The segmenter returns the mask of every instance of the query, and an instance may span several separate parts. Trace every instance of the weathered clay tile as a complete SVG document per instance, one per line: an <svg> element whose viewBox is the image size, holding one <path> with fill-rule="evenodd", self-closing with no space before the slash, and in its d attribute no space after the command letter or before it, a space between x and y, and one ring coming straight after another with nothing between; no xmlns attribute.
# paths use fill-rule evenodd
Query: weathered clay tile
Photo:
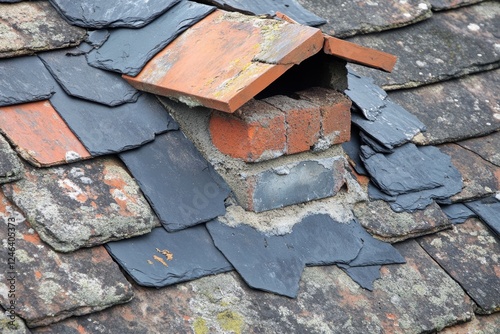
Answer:
<svg viewBox="0 0 500 334"><path fill-rule="evenodd" d="M500 4L495 1L488 1L454 11L448 11L436 13L430 18L418 24L377 34L352 37L349 41L396 55L399 60L391 74L387 74L358 66L355 66L356 71L363 75L373 77L376 83L385 89L394 89L414 87L445 80L497 67L500 59L499 39L496 35L500 28Z"/></svg>
<svg viewBox="0 0 500 334"><path fill-rule="evenodd" d="M71 131L63 120L47 100L6 107L0 107L0 129L15 145L18 152L24 159L37 166L50 166L59 164L63 164L80 160L90 158L90 154L83 145Z"/></svg>
<svg viewBox="0 0 500 334"><path fill-rule="evenodd" d="M432 7L432 10L437 11L450 9L469 5L477 3L484 1L485 0L429 0L430 3Z"/></svg>
<svg viewBox="0 0 500 334"><path fill-rule="evenodd" d="M56 83L41 61L35 56L22 57L0 60L0 107L5 106L48 99L54 92Z"/></svg>
<svg viewBox="0 0 500 334"><path fill-rule="evenodd" d="M500 129L500 102L497 95L497 89L500 85L500 70L498 69L453 80L412 89L389 92L389 97L421 120L427 127L427 131L412 140L417 143L425 145L449 142L485 135Z"/></svg>
<svg viewBox="0 0 500 334"><path fill-rule="evenodd" d="M139 284L145 286L161 287L195 279L209 275L213 275L232 270L232 266L215 246L209 234L204 225L198 225L181 231L169 233L162 227L155 228L152 232L140 237L108 243L106 247L109 253L130 276Z"/></svg>
<svg viewBox="0 0 500 334"><path fill-rule="evenodd" d="M465 204L459 203L454 204L446 205L441 205L442 210L453 224L459 224L463 223L470 218L478 217L473 211L471 211Z"/></svg>
<svg viewBox="0 0 500 334"><path fill-rule="evenodd" d="M85 30L68 24L47 1L24 1L17 4L0 4L0 58L28 54L39 51L65 47L78 44L85 37Z"/></svg>
<svg viewBox="0 0 500 334"><path fill-rule="evenodd" d="M500 131L484 137L474 138L459 142L457 144L469 150L474 152L480 156L484 159L497 166L500 167ZM499 119L500 119L500 114L498 115ZM500 104L499 109L500 111Z"/></svg>
<svg viewBox="0 0 500 334"><path fill-rule="evenodd" d="M65 91L69 95L91 101L96 102L110 106L115 106L126 103L135 102L139 96L139 92L122 79L119 74L99 69L89 66L84 55L66 55L67 50L50 51L38 55L44 63L50 72Z"/></svg>
<svg viewBox="0 0 500 334"><path fill-rule="evenodd" d="M474 153L455 144L446 144L438 146L440 150L451 157L452 163L460 172L463 178L464 187L461 192L455 195L451 198L453 202L465 201L479 198L490 195L500 190L500 168L490 163Z"/></svg>
<svg viewBox="0 0 500 334"><path fill-rule="evenodd" d="M21 163L15 152L12 149L9 144L0 133L0 184L2 183L11 182L20 179L22 176L22 170Z"/></svg>
<svg viewBox="0 0 500 334"><path fill-rule="evenodd" d="M206 161L191 141L187 139L181 131L172 131L156 137L154 141L134 150L121 153L120 157L124 162L139 184L146 197L157 214L164 227L169 231L175 231L205 222L225 213L224 201L228 197L230 190L224 181L215 171L210 163Z"/></svg>
<svg viewBox="0 0 500 334"><path fill-rule="evenodd" d="M477 214L482 221L487 224L487 225L497 236L500 240L500 194L495 197L489 197L479 200L471 202L467 202L465 205Z"/></svg>
<svg viewBox="0 0 500 334"><path fill-rule="evenodd" d="M496 255L500 253L500 243L490 231L480 222L476 219L470 219L466 223L454 226L452 230L439 232L438 234L417 239L419 243L449 275L459 283L478 306L477 313L487 314L498 311L500 307L500 277L498 273L500 262Z"/></svg>
<svg viewBox="0 0 500 334"><path fill-rule="evenodd" d="M412 213L403 212L399 213L394 212L386 202L378 200L378 201L359 202L355 205L353 211L360 224L371 234L375 237L384 241L393 243L420 236L433 233L450 227L451 223L436 203L433 203L424 209L416 211Z"/></svg>
<svg viewBox="0 0 500 334"><path fill-rule="evenodd" d="M183 34L154 57L136 77L123 76L136 88L160 95L172 97L191 105L200 105L232 113L260 92L295 64L297 64L319 52L323 46L323 37L320 30L286 22L247 16L237 13L229 13L218 10L207 17ZM204 57L199 57L199 50L204 50Z"/></svg>
<svg viewBox="0 0 500 334"><path fill-rule="evenodd" d="M144 27L138 29L126 28L119 28L112 31L106 41L98 48L92 51L87 55L87 59L90 65L104 69L128 74L134 76L138 74L146 63L156 54L172 41L180 34L214 10L214 7L207 6L190 1L181 0L181 2L149 24Z"/></svg>
<svg viewBox="0 0 500 334"><path fill-rule="evenodd" d="M0 304L7 309L13 299L15 302L17 315L24 319L29 327L41 326L50 324L75 315L81 315L98 311L117 304L129 301L133 296L132 288L111 258L103 247L96 247L91 249L78 251L71 254L63 254L55 252L40 240L38 234L31 229L22 215L18 213L0 192L0 213L3 217L3 227L0 231L0 238L5 241L0 250L0 257L5 265L0 283ZM11 285L15 285L15 296L9 296ZM8 260L13 258L13 251L15 260Z"/></svg>
<svg viewBox="0 0 500 334"><path fill-rule="evenodd" d="M123 27L138 28L147 24L179 2L181 0L166 0L131 1L123 0L119 1L101 0L88 0L81 2L75 2L60 0L48 0L70 24L87 28L96 29L106 27Z"/></svg>
<svg viewBox="0 0 500 334"><path fill-rule="evenodd" d="M119 152L137 147L147 142L154 140L155 134L177 129L178 125L166 111L156 98L149 94L142 94L135 103L128 103L112 107L84 100L67 95L62 88L56 87L56 93L51 97L50 103L61 116L89 152L94 156L102 155Z"/></svg>
<svg viewBox="0 0 500 334"><path fill-rule="evenodd" d="M295 0L256 0L252 1L238 0L208 0L208 2L228 10L234 10L255 15L273 15L277 12L283 13L294 21L303 25L316 26L326 23L324 19L307 10L303 7Z"/></svg>
<svg viewBox="0 0 500 334"><path fill-rule="evenodd" d="M60 252L70 252L83 247L89 247L150 232L153 227L158 225L158 221L137 185L120 162L113 158L105 158L44 169L27 167L24 179L13 184L4 185L3 189L6 195L25 212L30 223L44 241Z"/></svg>
<svg viewBox="0 0 500 334"><path fill-rule="evenodd" d="M305 8L327 19L328 23L320 27L324 33L342 38L354 35L393 29L415 23L428 18L432 15L429 2L426 0L411 0L405 1L391 0L387 0L383 2L368 2L364 0L353 0L349 1L339 0L298 0Z"/></svg>
<svg viewBox="0 0 500 334"><path fill-rule="evenodd" d="M305 268L297 299L292 299L247 288L235 272L206 277L198 280L157 290L135 287L135 298L129 303L83 317L73 318L51 326L33 330L35 334L48 333L74 334L78 329L91 331L97 328L102 332L110 331L126 334L151 332L166 333L221 333L225 332L242 333L397 333L413 334L439 331L445 327L471 319L473 311L471 303L459 285L452 279L412 240L395 246L407 258L408 264L383 267L381 273L381 278L374 283L374 292L366 291L350 280L348 276L335 266L309 267Z"/></svg>
<svg viewBox="0 0 500 334"><path fill-rule="evenodd" d="M15 314L15 309L11 311L14 313L9 312L11 309L9 311L5 311L3 307L0 307L0 333L17 334L31 334L31 331L27 327L24 321Z"/></svg>

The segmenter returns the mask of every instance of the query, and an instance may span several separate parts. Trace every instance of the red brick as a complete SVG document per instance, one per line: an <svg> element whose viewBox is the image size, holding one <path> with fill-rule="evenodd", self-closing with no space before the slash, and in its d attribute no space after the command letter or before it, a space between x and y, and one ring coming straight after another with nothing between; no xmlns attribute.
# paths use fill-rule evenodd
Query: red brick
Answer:
<svg viewBox="0 0 500 334"><path fill-rule="evenodd" d="M275 158L285 154L286 137L285 132L285 116L281 111L264 102L255 100L251 100L238 110L232 115L226 113L215 111L211 115L209 127L213 144L223 153L235 158L240 158L247 162L253 162Z"/></svg>

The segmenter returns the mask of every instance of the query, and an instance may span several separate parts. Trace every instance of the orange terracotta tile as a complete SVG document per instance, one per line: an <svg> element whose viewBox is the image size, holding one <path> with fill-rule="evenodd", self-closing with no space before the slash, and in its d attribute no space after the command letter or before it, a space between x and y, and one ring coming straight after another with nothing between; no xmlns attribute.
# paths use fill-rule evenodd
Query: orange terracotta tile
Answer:
<svg viewBox="0 0 500 334"><path fill-rule="evenodd" d="M397 60L397 57L391 54L359 45L354 43L343 40L333 37L325 35L325 39L324 52L331 55L338 57L350 62L382 70L388 72L392 71Z"/></svg>
<svg viewBox="0 0 500 334"><path fill-rule="evenodd" d="M324 39L319 29L274 20L258 18L235 13L230 13L219 10L211 14L184 33L153 58L136 77L124 76L127 81L136 88L156 94L176 98L190 105L201 105L227 112L233 112L256 95L290 68L320 51L323 47Z"/></svg>
<svg viewBox="0 0 500 334"><path fill-rule="evenodd" d="M90 158L90 154L67 126L48 101L35 102L4 107L0 107L0 129L16 146L16 148L23 158L38 166L50 166Z"/></svg>

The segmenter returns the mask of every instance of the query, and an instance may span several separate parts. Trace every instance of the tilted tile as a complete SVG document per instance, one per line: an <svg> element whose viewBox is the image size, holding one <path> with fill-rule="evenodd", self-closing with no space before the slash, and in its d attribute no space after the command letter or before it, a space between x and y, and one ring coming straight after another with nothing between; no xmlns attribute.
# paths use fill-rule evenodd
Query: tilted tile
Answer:
<svg viewBox="0 0 500 334"><path fill-rule="evenodd" d="M445 80L498 67L500 59L499 39L495 36L500 29L500 4L494 0L455 10L436 13L430 18L418 24L377 34L352 37L349 41L397 55L399 60L391 75L358 66L352 65L359 74L374 77L375 83L387 89L409 88Z"/></svg>
<svg viewBox="0 0 500 334"><path fill-rule="evenodd" d="M2 183L11 182L22 178L22 170L21 163L15 152L12 149L9 144L0 133L0 184Z"/></svg>
<svg viewBox="0 0 500 334"><path fill-rule="evenodd" d="M85 30L69 25L47 1L24 1L17 4L0 4L0 58L28 54L39 51L65 47L78 44L84 38Z"/></svg>
<svg viewBox="0 0 500 334"><path fill-rule="evenodd" d="M55 91L55 87L56 83L41 61L35 56L22 57L7 59L0 59L0 107L48 99Z"/></svg>
<svg viewBox="0 0 500 334"><path fill-rule="evenodd" d="M410 0L402 2L395 0L380 2L367 2L363 0L346 1L342 0L296 0L307 9L327 19L328 23L319 27L325 33L333 36L342 37L352 36L353 35L392 29L412 24L425 19L432 15L428 0Z"/></svg>
<svg viewBox="0 0 500 334"><path fill-rule="evenodd" d="M6 195L26 213L26 218L44 241L60 252L70 252L83 247L89 247L150 232L159 223L147 202L142 195L137 185L120 162L113 158L103 158L63 166L44 169L26 167L25 179L12 184L3 185L3 189Z"/></svg>
<svg viewBox="0 0 500 334"><path fill-rule="evenodd" d="M224 201L228 197L230 190L224 181L215 171L211 164L203 158L192 142L187 139L181 131L172 131L156 137L154 141L134 150L121 153L120 157L125 163L136 180L166 229L172 231L183 229L212 219L225 213Z"/></svg>
<svg viewBox="0 0 500 334"><path fill-rule="evenodd" d="M477 215L472 211L464 204L460 203L445 205L441 205L442 210L453 224L459 224L463 223L470 218L477 217Z"/></svg>
<svg viewBox="0 0 500 334"><path fill-rule="evenodd" d="M139 96L139 92L122 79L119 74L106 71L89 66L84 55L74 56L67 55L68 50L61 50L42 53L38 55L44 63L50 72L65 91L69 95L91 101L96 102L110 106L115 106L130 102L136 102Z"/></svg>
<svg viewBox="0 0 500 334"><path fill-rule="evenodd" d="M189 1L183 0L181 2L149 24L139 29L125 28L114 29L106 41L98 48L92 51L87 55L87 59L90 65L104 69L128 74L134 76L138 74L146 63L157 53L172 41L180 34L214 10L214 7L207 6Z"/></svg>
<svg viewBox="0 0 500 334"><path fill-rule="evenodd" d="M480 156L484 159L499 167L500 167L500 131L499 131L487 136L479 138L474 138L459 142L457 144L469 150L474 152ZM500 114L498 114L498 118L500 119ZM500 111L500 104L499 109Z"/></svg>
<svg viewBox="0 0 500 334"><path fill-rule="evenodd" d="M327 22L322 17L318 16L302 7L296 0L280 0L276 1L264 0L249 1L241 0L209 0L208 2L228 10L235 10L256 15L273 15L277 12L281 12L300 24L312 26L319 26Z"/></svg>
<svg viewBox="0 0 500 334"><path fill-rule="evenodd" d="M380 113L382 108L386 106L387 93L378 86L373 83L374 79L358 75L354 71L350 70L348 72L348 89L344 92L362 112L367 120L374 121Z"/></svg>
<svg viewBox="0 0 500 334"><path fill-rule="evenodd" d="M128 103L114 107L110 107L100 104L72 97L66 94L62 88L56 87L56 93L49 99L52 105L90 153L94 156L109 154L138 147L153 140L156 134L178 129L178 125L154 96L147 94L142 94L135 103Z"/></svg>
<svg viewBox="0 0 500 334"><path fill-rule="evenodd" d="M449 220L436 203L433 203L424 209L416 211L412 213L403 212L399 213L394 212L386 202L378 200L379 201L360 202L355 205L353 211L360 224L371 234L375 237L382 240L393 243L420 236L433 233L451 227Z"/></svg>
<svg viewBox="0 0 500 334"><path fill-rule="evenodd" d="M466 6L484 1L485 0L429 0L430 3L433 11L445 10L459 7Z"/></svg>
<svg viewBox="0 0 500 334"><path fill-rule="evenodd" d="M500 129L500 102L497 95L497 89L500 85L500 69L494 70L464 77L459 79L452 80L412 89L389 92L389 97L421 120L427 127L427 131L412 140L417 143L425 145L449 142L485 135Z"/></svg>
<svg viewBox="0 0 500 334"><path fill-rule="evenodd" d="M476 312L488 314L500 310L500 277L497 273L500 269L500 262L497 254L500 254L500 244L497 238L480 222L476 219L470 219L466 223L454 226L452 230L440 232L434 235L420 238L418 242L434 259L452 277L459 283L478 306Z"/></svg>
<svg viewBox="0 0 500 334"><path fill-rule="evenodd" d="M15 309L16 307L14 303L11 310L5 311L3 307L0 307L0 330L2 333L17 334L31 334L31 331L27 327L24 321L15 314ZM9 308L12 305L8 305Z"/></svg>
<svg viewBox="0 0 500 334"><path fill-rule="evenodd" d="M49 166L68 163L84 159L90 158L90 154L79 140L71 131L63 120L48 101L40 101L5 107L0 107L0 130L14 143L19 154L25 159L31 163L38 166Z"/></svg>
<svg viewBox="0 0 500 334"><path fill-rule="evenodd" d="M128 274L139 284L145 286L161 287L195 279L209 275L213 275L232 270L232 266L215 246L209 234L204 225L199 225L181 231L169 233L162 227L155 228L152 232L140 237L108 243L106 247L109 253Z"/></svg>
<svg viewBox="0 0 500 334"><path fill-rule="evenodd" d="M18 213L0 192L0 213L3 217L3 227L0 231L0 238L5 241L0 250L0 256L5 266L0 284L0 303L4 308L10 305L11 300L15 300L17 314L24 319L29 327L41 326L50 324L75 315L83 315L104 309L111 306L129 301L133 296L132 288L116 265L103 247L97 247L68 254L57 253L41 241L37 233L32 230L22 215ZM11 283L15 283L15 296L9 297L8 293ZM15 247L15 262L10 261L12 251L9 247Z"/></svg>
<svg viewBox="0 0 500 334"><path fill-rule="evenodd" d="M87 0L80 2L75 2L60 0L50 0L50 2L66 19L69 22L73 25L95 29L106 27L123 27L138 28L147 24L179 2L181 0L166 0L131 1L123 0L119 1L101 0Z"/></svg>
<svg viewBox="0 0 500 334"><path fill-rule="evenodd" d="M170 44L153 58L136 77L123 76L136 88L159 95L172 97L191 105L201 105L223 111L233 112L260 92L293 66L319 52L323 46L323 37L320 30L286 22L248 16L237 13L231 13L218 10L195 25ZM199 57L200 49L204 51L204 57Z"/></svg>
<svg viewBox="0 0 500 334"><path fill-rule="evenodd" d="M497 236L500 240L500 194L495 197L489 197L479 200L465 203L465 205L477 214L481 220L487 224L487 225Z"/></svg>
<svg viewBox="0 0 500 334"><path fill-rule="evenodd" d="M455 195L451 198L453 202L464 201L483 197L494 193L500 190L500 168L483 159L478 155L455 144L446 144L438 146L440 150L451 157L452 163L460 172L464 181L464 186L461 192Z"/></svg>

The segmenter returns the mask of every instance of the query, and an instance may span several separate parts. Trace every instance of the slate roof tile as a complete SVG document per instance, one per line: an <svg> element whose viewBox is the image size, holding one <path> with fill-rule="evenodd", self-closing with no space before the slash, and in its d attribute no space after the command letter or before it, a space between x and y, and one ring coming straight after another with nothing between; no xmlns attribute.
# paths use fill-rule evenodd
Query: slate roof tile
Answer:
<svg viewBox="0 0 500 334"><path fill-rule="evenodd" d="M457 142L457 144L479 155L484 159L497 166L500 167L500 131L498 131L486 136L478 138L474 138L463 141Z"/></svg>
<svg viewBox="0 0 500 334"><path fill-rule="evenodd" d="M0 135L0 184L17 180L22 177L22 170L21 163L19 159L8 143L2 135Z"/></svg>
<svg viewBox="0 0 500 334"><path fill-rule="evenodd" d="M443 205L441 207L442 211L447 215L450 221L454 224L459 224L463 223L470 218L478 217L473 211L471 211L465 204L459 203L455 203L457 204Z"/></svg>
<svg viewBox="0 0 500 334"><path fill-rule="evenodd" d="M15 315L12 319L10 313L5 313L4 307L0 307L0 330L2 333L17 334L32 334L22 319Z"/></svg>
<svg viewBox="0 0 500 334"><path fill-rule="evenodd" d="M148 233L158 222L135 182L116 158L102 158L57 167L42 169L25 166L26 172L23 180L2 186L6 196L25 212L27 219L43 240L59 252L71 252L82 247L91 247L111 241Z"/></svg>
<svg viewBox="0 0 500 334"><path fill-rule="evenodd" d="M90 158L90 154L79 140L71 131L63 120L48 101L40 101L5 107L0 107L0 129L15 146L17 151L24 159L37 166L50 166L68 163Z"/></svg>
<svg viewBox="0 0 500 334"><path fill-rule="evenodd" d="M475 212L478 216L491 230L500 239L500 195L485 198L471 202L467 202L465 205L470 209Z"/></svg>
<svg viewBox="0 0 500 334"><path fill-rule="evenodd" d="M445 10L459 7L466 6L484 1L485 0L429 0L429 1L432 6L432 10L435 11Z"/></svg>

